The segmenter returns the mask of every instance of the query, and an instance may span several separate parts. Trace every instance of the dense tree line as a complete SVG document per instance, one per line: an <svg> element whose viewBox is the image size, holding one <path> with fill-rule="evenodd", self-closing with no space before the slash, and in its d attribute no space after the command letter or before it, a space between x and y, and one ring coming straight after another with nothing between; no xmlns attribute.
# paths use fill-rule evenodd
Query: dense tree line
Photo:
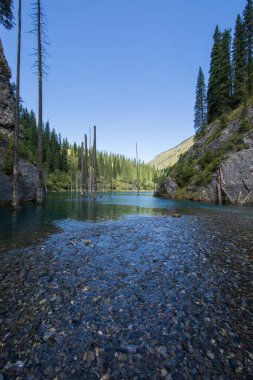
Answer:
<svg viewBox="0 0 253 380"><path fill-rule="evenodd" d="M213 37L213 43L209 73L208 87L206 92L203 72L201 67L198 76L196 90L196 97L194 119L194 125L197 132L201 131L207 123L210 123L223 114L243 104L248 98L253 96L253 0L248 0L242 16L237 16L233 38L230 29L226 29L222 32L217 25Z"/></svg>
<svg viewBox="0 0 253 380"><path fill-rule="evenodd" d="M53 129L51 129L48 121L43 127L42 135L43 157L43 166L45 170L46 182L49 190L80 190L81 182L81 156L83 153L82 147L75 142L71 144ZM127 190L136 190L137 186L137 176L136 159L130 159L120 154L116 154L98 151L96 157L96 181L98 191ZM33 111L29 111L25 108L21 108L21 116L20 114L22 142L20 147L22 156L35 163L37 159L37 148L38 130L36 117ZM150 165L141 162L139 163L140 183L140 190L153 190L154 186L154 180L157 181L159 176L159 172L153 169ZM88 159L92 160L92 147L88 148Z"/></svg>

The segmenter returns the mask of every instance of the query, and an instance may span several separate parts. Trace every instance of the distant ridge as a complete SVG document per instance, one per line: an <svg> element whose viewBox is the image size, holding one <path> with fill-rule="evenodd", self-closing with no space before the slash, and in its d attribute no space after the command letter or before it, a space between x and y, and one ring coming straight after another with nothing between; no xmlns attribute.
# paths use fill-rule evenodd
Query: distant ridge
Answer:
<svg viewBox="0 0 253 380"><path fill-rule="evenodd" d="M192 136L176 146L158 155L148 163L152 166L153 166L158 169L165 169L165 168L173 166L178 160L181 154L182 154L189 150L192 146L194 142L194 137Z"/></svg>

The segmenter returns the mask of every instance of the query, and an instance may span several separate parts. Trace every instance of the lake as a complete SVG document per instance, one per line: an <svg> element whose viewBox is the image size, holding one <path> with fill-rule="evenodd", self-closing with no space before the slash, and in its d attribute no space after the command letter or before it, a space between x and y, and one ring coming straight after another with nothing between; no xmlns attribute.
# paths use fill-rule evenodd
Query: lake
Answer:
<svg viewBox="0 0 253 380"><path fill-rule="evenodd" d="M222 213L229 214L233 217L242 216L253 218L253 207L225 206L221 207L214 205L189 201L175 201L157 198L153 197L151 192L142 192L139 197L136 193L130 192L114 192L116 193L98 194L96 203L89 199L82 198L79 193L53 193L49 194L46 202L43 206L38 206L33 203L22 204L18 210L14 211L8 207L0 209L0 251L16 246L29 244L41 238L46 234L56 231L63 225L65 225L71 220L99 222L109 220L116 220L124 218L128 215L165 215L169 213L178 212L189 215L194 214L214 215Z"/></svg>

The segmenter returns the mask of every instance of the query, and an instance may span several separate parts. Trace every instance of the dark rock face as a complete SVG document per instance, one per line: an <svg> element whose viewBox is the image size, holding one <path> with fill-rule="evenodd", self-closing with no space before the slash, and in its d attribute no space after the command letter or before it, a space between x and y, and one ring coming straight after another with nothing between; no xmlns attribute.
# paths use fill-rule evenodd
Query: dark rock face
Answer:
<svg viewBox="0 0 253 380"><path fill-rule="evenodd" d="M242 139L243 144L248 147L236 152L228 152L220 165L219 169L214 173L211 181L208 185L202 186L188 186L181 192L175 181L171 177L167 177L163 186L158 194L173 199L188 199L206 202L221 203L244 204L253 204L253 129L244 134ZM205 135L198 139L193 146L187 153L187 155L194 154L201 158L207 150L216 153L220 151L230 139L233 133L240 133L240 120L236 120L229 123L227 127L214 140L209 138L219 130L219 124L213 124L208 127ZM247 118L250 124L253 125L253 107L249 107L247 111Z"/></svg>
<svg viewBox="0 0 253 380"><path fill-rule="evenodd" d="M230 199L231 203L253 203L253 135L252 137L251 144L251 148L246 150L241 151L235 154L231 154L229 158L222 163L221 168L224 178L224 185Z"/></svg>
<svg viewBox="0 0 253 380"><path fill-rule="evenodd" d="M36 199L36 194L38 182L38 172L36 167L30 163L20 159L19 165L18 188L20 201L26 202L27 201L32 201ZM12 177L8 176L1 172L0 173L0 203L6 203L11 202L12 198Z"/></svg>
<svg viewBox="0 0 253 380"><path fill-rule="evenodd" d="M0 202L7 202L11 201L12 191L12 184L9 177L3 173L1 171L0 174Z"/></svg>
<svg viewBox="0 0 253 380"><path fill-rule="evenodd" d="M175 196L177 189L178 191L178 186L176 182L170 177L167 177L165 180L165 188L170 198L172 198Z"/></svg>
<svg viewBox="0 0 253 380"><path fill-rule="evenodd" d="M10 135L13 131L14 126L15 122L15 100L13 92L10 84L11 72L8 64L4 55L2 44L0 39L0 132L4 134Z"/></svg>
<svg viewBox="0 0 253 380"><path fill-rule="evenodd" d="M0 139L0 204L11 202L12 198L12 176L7 175L2 171L1 167L4 167L4 163L6 159L6 150L8 146L8 142L12 136L15 122L15 98L10 83L11 73L8 64L4 55L2 44L0 39L0 134L3 136ZM36 199L36 194L38 182L38 172L36 167L31 163L21 159L19 163L18 188L20 201L31 201Z"/></svg>

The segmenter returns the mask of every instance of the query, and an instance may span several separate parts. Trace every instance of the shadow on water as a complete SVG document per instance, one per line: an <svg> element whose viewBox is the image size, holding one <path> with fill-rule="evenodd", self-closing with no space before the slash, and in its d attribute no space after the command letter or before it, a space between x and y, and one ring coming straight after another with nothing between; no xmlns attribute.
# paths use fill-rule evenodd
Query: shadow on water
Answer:
<svg viewBox="0 0 253 380"><path fill-rule="evenodd" d="M47 201L43 206L38 206L32 203L22 205L18 210L14 211L9 208L0 208L0 251L15 247L21 245L28 245L59 229L59 225L64 224L71 220L98 222L110 220L116 220L131 215L141 214L146 215L168 215L174 212L179 212L186 215L197 214L213 215L218 213L225 212L234 213L238 215L242 214L253 218L253 208L249 207L240 208L231 206L221 207L187 201L176 201L154 198L150 192L143 192L138 198L137 194L129 192L122 193L104 194L97 196L96 203L89 199L80 198L80 194L76 193L72 194L60 193L49 194Z"/></svg>

